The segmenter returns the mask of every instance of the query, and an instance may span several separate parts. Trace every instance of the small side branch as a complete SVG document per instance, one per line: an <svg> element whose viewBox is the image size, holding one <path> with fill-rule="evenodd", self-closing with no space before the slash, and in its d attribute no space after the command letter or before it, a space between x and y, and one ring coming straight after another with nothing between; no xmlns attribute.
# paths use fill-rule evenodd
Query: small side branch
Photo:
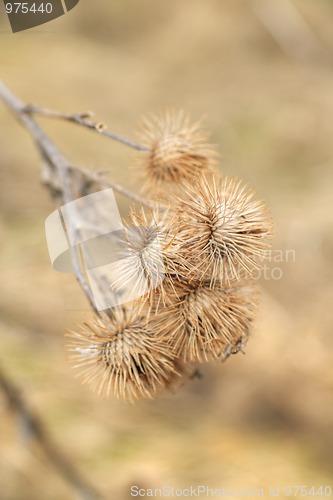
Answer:
<svg viewBox="0 0 333 500"><path fill-rule="evenodd" d="M86 183L90 184L94 183L102 188L111 188L119 194L134 202L141 204L148 207L153 207L154 204L143 197L125 188L119 184L113 182L108 179L103 175L89 171L88 170L78 166L71 165L69 169L74 174L81 176L82 181ZM84 194L84 192L79 194Z"/></svg>
<svg viewBox="0 0 333 500"><path fill-rule="evenodd" d="M25 432L29 438L35 440L58 472L71 486L77 493L79 498L83 500L96 500L102 497L97 492L80 474L75 467L52 440L49 435L40 417L30 408L22 395L22 391L15 385L0 366L0 389L4 395L9 408L20 420Z"/></svg>
<svg viewBox="0 0 333 500"><path fill-rule="evenodd" d="M95 122L90 120L93 116L92 112L87 112L75 114L63 113L39 107L33 104L29 104L24 107L24 112L31 115L35 114L46 117L51 118L59 119L74 123L99 133L99 134L128 146L139 151L143 151L150 152L149 148L140 145L128 139L107 130L107 126L100 122Z"/></svg>
<svg viewBox="0 0 333 500"><path fill-rule="evenodd" d="M110 187L122 195L136 202L142 203L147 206L153 206L150 202L138 195L112 182L100 175L88 171L80 167L74 166L68 160L58 149L45 133L35 120L32 115L33 110L21 101L0 81L0 96L7 105L16 116L22 125L29 131L45 161L46 173L44 180L52 194L56 194L62 204L70 203L77 197L84 196L87 192L87 186L96 185L101 189ZM75 275L89 302L93 310L98 314L100 312L96 309L91 288L86 279L78 247L70 247L71 254ZM78 116L68 115L70 120L85 126L96 129L96 125L92 122L87 122L84 115ZM72 221L73 227L67 228L74 233L78 230L75 227L75 220ZM67 115L58 114L58 117L63 117ZM57 113L44 111L53 114Z"/></svg>

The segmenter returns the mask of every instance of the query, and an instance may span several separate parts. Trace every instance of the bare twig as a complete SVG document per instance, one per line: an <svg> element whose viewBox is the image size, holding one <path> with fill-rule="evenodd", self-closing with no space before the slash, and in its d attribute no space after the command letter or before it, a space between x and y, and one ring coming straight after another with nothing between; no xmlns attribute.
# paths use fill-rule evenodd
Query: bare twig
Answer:
<svg viewBox="0 0 333 500"><path fill-rule="evenodd" d="M29 114L37 114L45 117L65 120L82 126L95 131L104 136L112 139L130 147L139 151L145 151L149 152L149 148L140 145L130 140L112 132L108 131L106 125L102 123L89 120L94 114L91 112L87 112L75 114L63 113L39 107L33 104L29 104L25 106L24 111Z"/></svg>
<svg viewBox="0 0 333 500"><path fill-rule="evenodd" d="M273 0L269 2L266 0L250 0L250 7L260 21L286 54L292 59L303 62L319 59L332 63L332 55L303 17L295 5L288 0Z"/></svg>
<svg viewBox="0 0 333 500"><path fill-rule="evenodd" d="M68 203L74 200L71 183L68 174L70 167L68 160L60 153L56 147L31 116L25 113L25 106L19 99L14 96L4 84L0 81L0 96L15 114L20 121L29 131L34 138L37 145L42 155L52 170L55 170L60 181L62 195L64 203ZM70 250L75 274L79 283L87 297L93 309L96 310L93 299L92 293L90 287L85 278L79 257L78 248L70 246Z"/></svg>
<svg viewBox="0 0 333 500"><path fill-rule="evenodd" d="M106 179L99 174L95 174L77 166L73 166L58 149L44 132L31 115L31 110L22 102L0 81L0 96L33 137L42 155L45 160L48 171L48 179L47 183L52 192L57 192L60 196L62 203L69 203L75 198L74 185L78 196L85 194L84 190L86 185L96 184L103 188L110 187L119 193L136 202L151 206L150 202L136 194ZM69 244L75 274L78 281L89 301L91 306L96 313L99 314L98 310L96 309L91 288L86 280L78 248ZM75 226L67 229L73 234L77 234L77 230ZM78 191L78 184L82 187Z"/></svg>
<svg viewBox="0 0 333 500"><path fill-rule="evenodd" d="M29 407L24 398L21 391L11 380L0 366L0 389L3 393L6 399L8 406L12 411L20 420L25 432L29 437L37 442L53 465L63 477L76 491L79 497L83 500L96 500L101 497L96 491L80 474L75 467L52 440L39 416Z"/></svg>
<svg viewBox="0 0 333 500"><path fill-rule="evenodd" d="M74 173L81 175L84 182L93 183L103 188L111 188L118 193L123 196L137 203L139 203L148 207L152 207L154 203L149 201L145 198L125 188L119 184L113 182L108 179L103 175L89 171L87 169L77 166L71 165L69 168L70 172Z"/></svg>
<svg viewBox="0 0 333 500"><path fill-rule="evenodd" d="M21 122L31 133L43 155L51 165L55 166L62 165L69 175L74 172L79 173L86 182L96 184L105 187L110 187L120 194L134 201L147 206L152 206L152 203L145 198L138 195L129 190L124 188L101 175L77 166L73 166L59 151L42 130L27 110L30 108L21 101L0 81L0 96L8 106L14 112ZM121 138L127 144L132 142L125 139Z"/></svg>

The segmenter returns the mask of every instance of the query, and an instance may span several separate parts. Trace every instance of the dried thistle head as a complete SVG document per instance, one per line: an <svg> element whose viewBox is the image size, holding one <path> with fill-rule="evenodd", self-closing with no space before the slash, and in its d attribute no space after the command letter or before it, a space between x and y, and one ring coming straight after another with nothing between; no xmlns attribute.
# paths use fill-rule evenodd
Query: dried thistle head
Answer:
<svg viewBox="0 0 333 500"><path fill-rule="evenodd" d="M132 208L128 222L114 237L118 244L119 253L111 264L112 273L108 278L112 290L121 297L121 303L133 301L129 307L112 308L109 315L102 313L92 321L84 323L77 332L71 332L69 347L85 382L100 393L130 400L155 397L162 388L175 390L183 379L190 375L194 363L216 360L224 360L243 349L248 339L250 326L257 310L258 298L256 288L246 285L244 279L252 279L251 272L260 266L265 256L271 229L271 221L264 202L254 200L254 191L234 178L218 178L214 171L215 150L207 141L207 136L182 113L169 112L162 116L143 121L142 143L149 150L142 154L140 165L145 181L145 190L164 200L164 206L158 205L149 210L142 207Z"/></svg>
<svg viewBox="0 0 333 500"><path fill-rule="evenodd" d="M118 308L112 310L112 317L98 318L83 324L79 330L69 332L70 341L68 347L72 354L72 359L83 377L83 382L88 384L100 394L108 396L112 391L116 397L132 401L141 398L153 398L161 388L168 386L170 380L174 380L176 376L176 367L171 350L157 329L143 316L142 311L135 309Z"/></svg>
<svg viewBox="0 0 333 500"><path fill-rule="evenodd" d="M226 177L222 179L212 176L209 180L205 177L200 178L195 184L188 184L185 189L185 196L180 200L179 215L179 231L177 235L178 244L181 249L178 253L178 258L188 279L208 279L212 287L217 283L230 283L245 276L249 278L254 268L259 268L268 248L272 225L265 203L261 200L257 201L253 199L255 192L249 187L243 185L238 179Z"/></svg>
<svg viewBox="0 0 333 500"><path fill-rule="evenodd" d="M142 303L155 301L155 293L161 299L164 295L163 280L166 272L164 256L167 249L171 244L173 237L170 231L170 221L173 217L167 209L161 210L158 205L151 209L145 209L141 206L132 208L130 215L130 222L125 227L121 234L119 243L120 249L119 260L112 267L112 273L108 278L113 289L133 299L140 297Z"/></svg>
<svg viewBox="0 0 333 500"><path fill-rule="evenodd" d="M199 176L212 171L216 154L215 148L207 142L207 134L201 130L199 123L191 123L189 117L182 112L169 111L160 117L154 117L142 120L141 143L149 149L149 153L144 153L139 165L144 181L144 189L147 193L161 189L159 194L163 193L162 189L166 190L170 189L174 190L179 188L185 180L191 182Z"/></svg>
<svg viewBox="0 0 333 500"><path fill-rule="evenodd" d="M159 314L160 330L169 341L175 355L186 362L196 361L200 362L224 358L228 350L235 353L245 345L249 334L249 329L256 312L258 303L258 297L254 288L244 286L211 288L208 283L182 283L178 281L174 281L168 293L168 306Z"/></svg>

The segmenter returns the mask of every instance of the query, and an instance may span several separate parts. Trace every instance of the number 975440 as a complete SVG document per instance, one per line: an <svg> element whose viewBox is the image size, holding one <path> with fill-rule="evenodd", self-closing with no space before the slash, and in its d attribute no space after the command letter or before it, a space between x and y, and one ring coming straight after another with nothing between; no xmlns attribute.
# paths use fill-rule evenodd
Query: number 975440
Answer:
<svg viewBox="0 0 333 500"><path fill-rule="evenodd" d="M19 2L13 2L11 3L7 2L5 6L7 14L26 14L30 13L34 14L39 13L43 13L52 14L52 3L36 2L30 5L26 2L21 3Z"/></svg>

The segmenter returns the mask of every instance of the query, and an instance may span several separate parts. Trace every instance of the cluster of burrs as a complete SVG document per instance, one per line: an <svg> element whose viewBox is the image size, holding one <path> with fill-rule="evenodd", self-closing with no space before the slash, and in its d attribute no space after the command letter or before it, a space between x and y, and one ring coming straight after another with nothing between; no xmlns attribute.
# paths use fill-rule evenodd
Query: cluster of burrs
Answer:
<svg viewBox="0 0 333 500"><path fill-rule="evenodd" d="M218 173L215 148L208 143L207 137L198 124L191 124L189 118L182 113L171 112L160 117L143 120L141 131L142 144L147 147L147 152L141 152L136 169L143 174L145 194L156 201L147 208L142 205L133 207L127 225L129 237L122 237L127 257L110 278L113 287L121 289L128 282L138 298L83 324L77 332L70 332L71 341L69 347L85 381L100 393L130 400L155 397L161 390L178 388L179 381L188 379L198 363L227 359L230 355L244 350L257 309L258 297L253 274L262 266L271 233L271 220L264 202L255 200L253 190L235 178L223 177Z"/></svg>

